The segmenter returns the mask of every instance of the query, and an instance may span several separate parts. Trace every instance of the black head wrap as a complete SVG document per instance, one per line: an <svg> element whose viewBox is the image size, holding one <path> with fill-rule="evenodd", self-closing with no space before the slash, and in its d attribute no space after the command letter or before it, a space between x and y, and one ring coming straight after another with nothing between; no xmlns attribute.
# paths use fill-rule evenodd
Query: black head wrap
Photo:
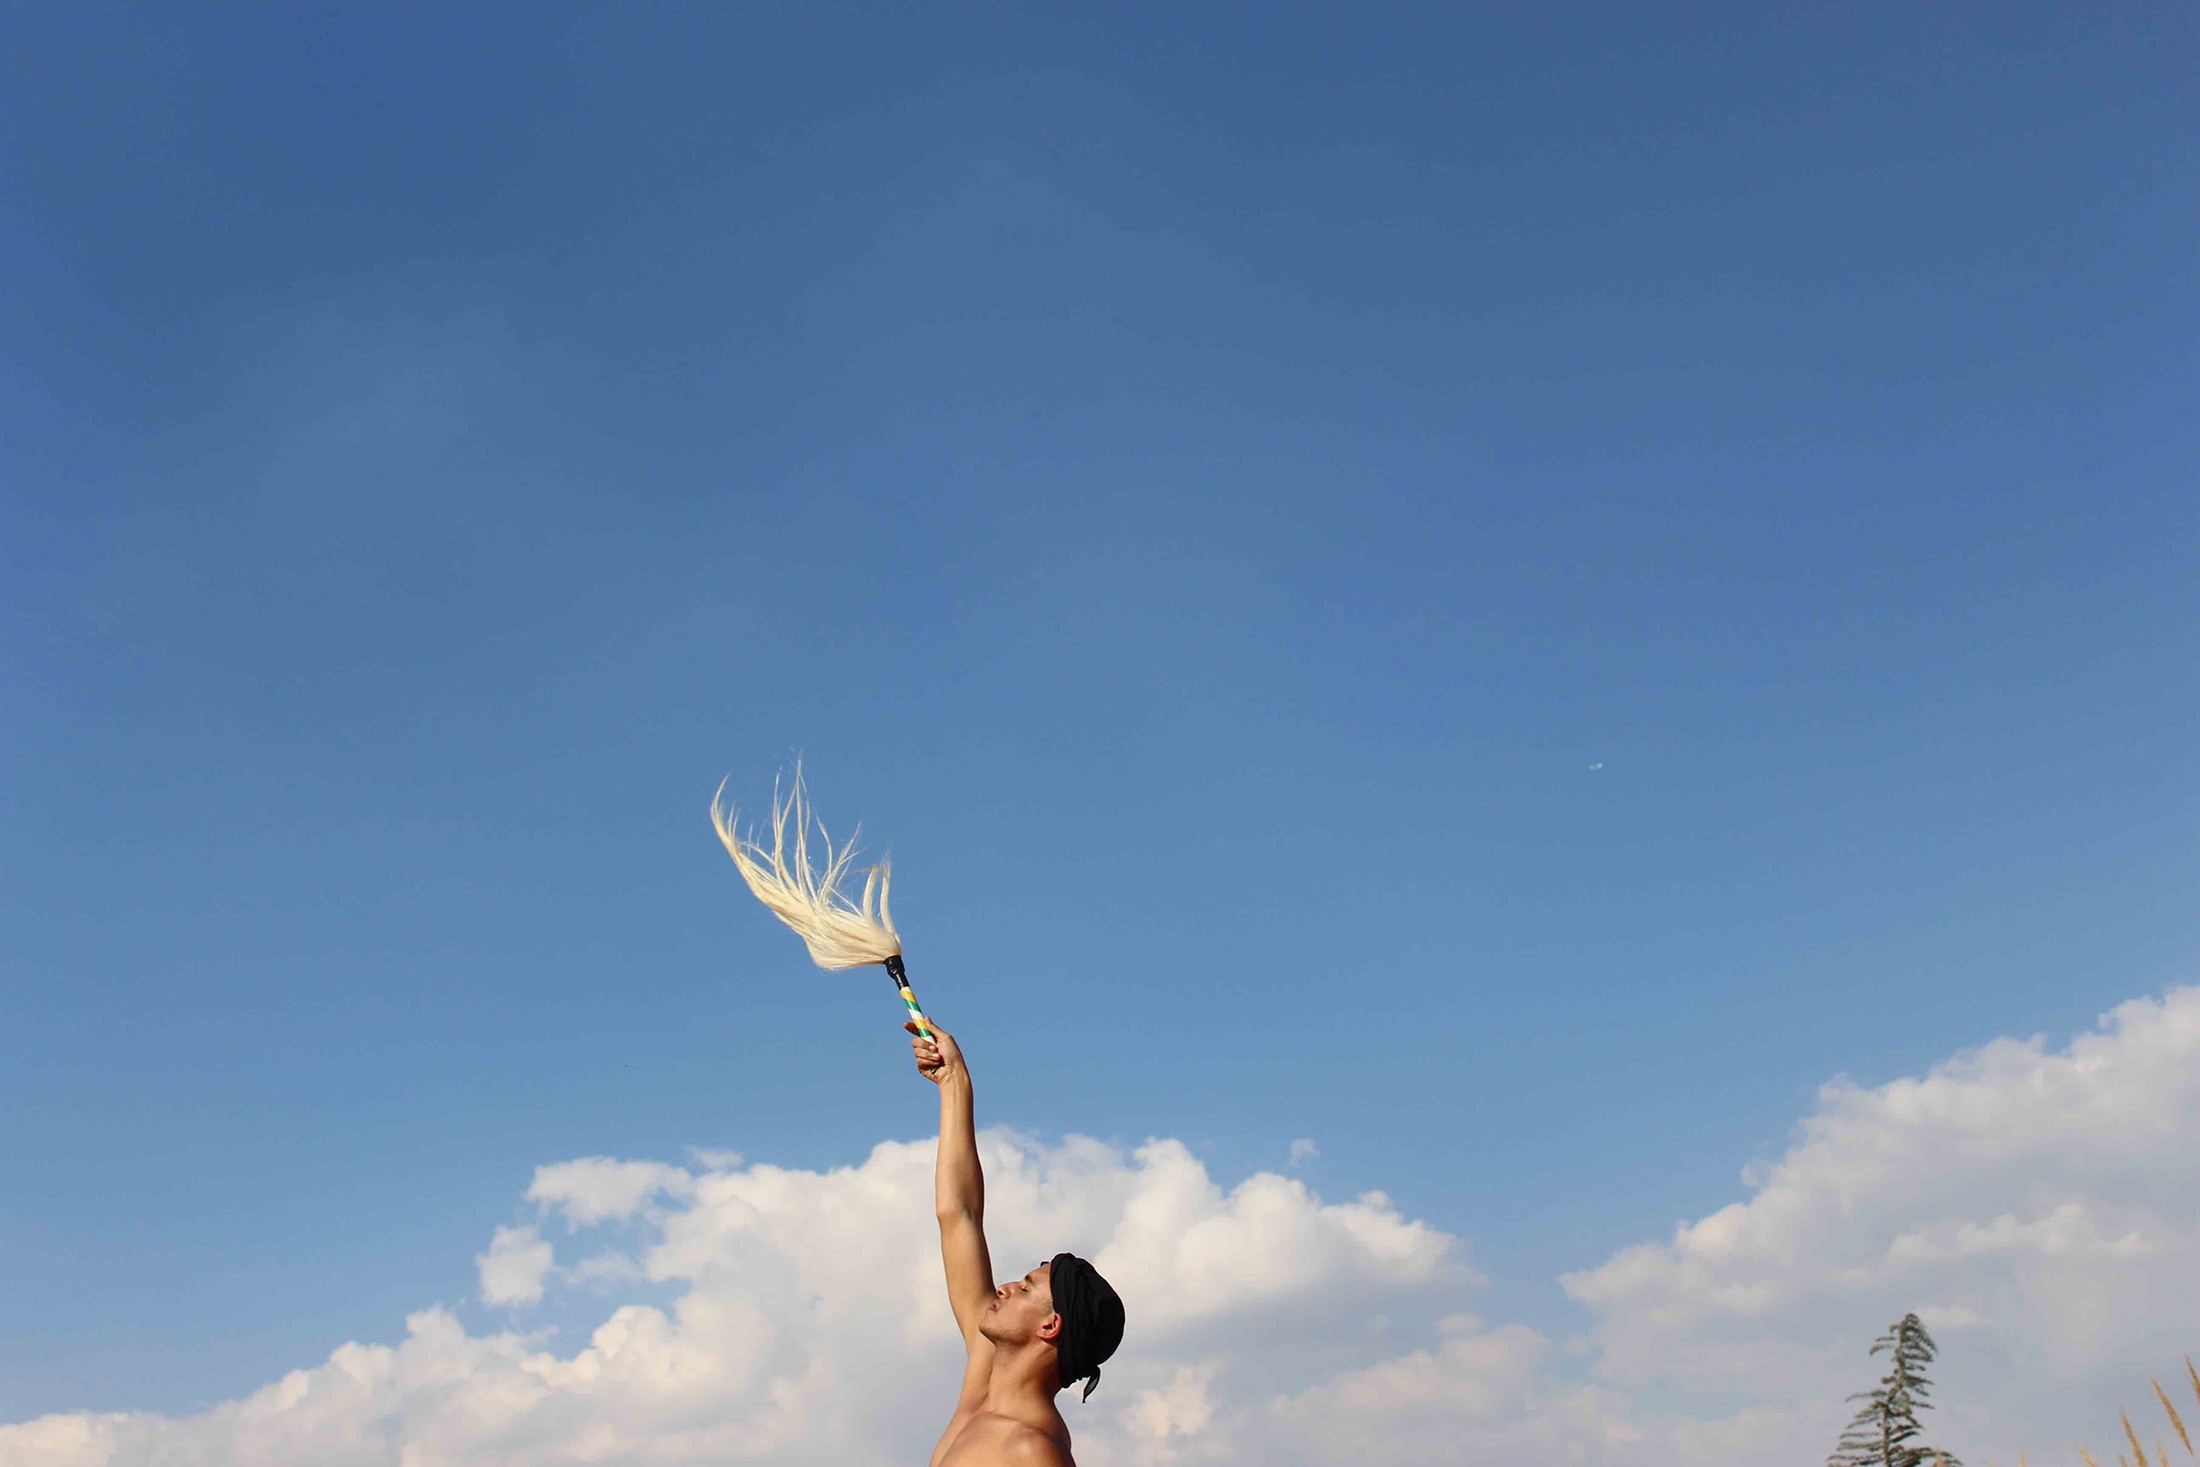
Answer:
<svg viewBox="0 0 2200 1467"><path fill-rule="evenodd" d="M1090 1377L1080 1399L1087 1399L1100 1379L1100 1365L1112 1355L1120 1343L1125 1325L1125 1312L1118 1294L1090 1263L1066 1251L1050 1260L1049 1284L1054 1310L1064 1322L1056 1343L1059 1385L1066 1389L1079 1379Z"/></svg>

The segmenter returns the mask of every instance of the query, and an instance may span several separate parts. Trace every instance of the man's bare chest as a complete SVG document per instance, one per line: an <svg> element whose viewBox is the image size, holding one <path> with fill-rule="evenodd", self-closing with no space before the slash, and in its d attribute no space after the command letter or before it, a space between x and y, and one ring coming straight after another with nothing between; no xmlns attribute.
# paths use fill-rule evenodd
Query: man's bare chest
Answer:
<svg viewBox="0 0 2200 1467"><path fill-rule="evenodd" d="M1009 1462L1050 1461L1073 1467L1066 1442L1056 1442L1026 1423L988 1412L978 1412L950 1426L931 1458L932 1467L998 1467ZM1030 1448L1042 1443L1054 1446L1059 1456L1029 1456ZM1022 1449L1012 1458L1011 1448Z"/></svg>

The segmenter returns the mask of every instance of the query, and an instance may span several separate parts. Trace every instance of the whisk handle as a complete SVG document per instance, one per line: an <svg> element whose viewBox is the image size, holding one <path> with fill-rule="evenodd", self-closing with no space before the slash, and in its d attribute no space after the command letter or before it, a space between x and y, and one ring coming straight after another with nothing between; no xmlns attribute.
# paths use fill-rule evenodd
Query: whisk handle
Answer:
<svg viewBox="0 0 2200 1467"><path fill-rule="evenodd" d="M933 1038L928 1022L907 979L902 958L897 954L886 959L884 965L921 1036L928 1040Z"/></svg>

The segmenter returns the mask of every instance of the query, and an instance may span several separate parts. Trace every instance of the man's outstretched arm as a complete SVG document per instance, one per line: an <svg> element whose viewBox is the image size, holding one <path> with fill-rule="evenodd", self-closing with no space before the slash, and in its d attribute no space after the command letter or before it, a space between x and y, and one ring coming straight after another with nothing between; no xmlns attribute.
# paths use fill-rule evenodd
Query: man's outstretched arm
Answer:
<svg viewBox="0 0 2200 1467"><path fill-rule="evenodd" d="M928 1041L908 1023L918 1070L940 1088L939 1140L935 1178L935 1203L948 1291L955 1318L967 1342L975 1342L978 1325L995 1291L989 1253L983 1230L984 1188L982 1171L975 1144L973 1090L957 1041L934 1021L927 1021L934 1037Z"/></svg>

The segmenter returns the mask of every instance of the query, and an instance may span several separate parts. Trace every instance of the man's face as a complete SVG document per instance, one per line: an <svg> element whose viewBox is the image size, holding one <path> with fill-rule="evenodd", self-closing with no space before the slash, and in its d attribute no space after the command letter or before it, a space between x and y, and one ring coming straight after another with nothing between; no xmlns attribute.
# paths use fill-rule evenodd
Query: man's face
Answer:
<svg viewBox="0 0 2200 1467"><path fill-rule="evenodd" d="M998 1344L1020 1344L1035 1339L1051 1340L1059 1333L1060 1321L1054 1313L1049 1280L1051 1263L1042 1263L1021 1278L1008 1280L998 1286L981 1322L981 1335Z"/></svg>

